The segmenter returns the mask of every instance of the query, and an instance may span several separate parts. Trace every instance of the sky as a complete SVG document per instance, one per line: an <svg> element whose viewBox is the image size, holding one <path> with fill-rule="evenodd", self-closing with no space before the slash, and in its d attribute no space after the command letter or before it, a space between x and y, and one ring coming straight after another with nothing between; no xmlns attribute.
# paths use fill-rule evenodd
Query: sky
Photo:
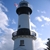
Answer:
<svg viewBox="0 0 50 50"><path fill-rule="evenodd" d="M32 9L32 14L30 16L30 20L31 30L35 31L37 34L37 39L35 40L35 44L36 50L44 50L42 49L46 47L45 43L46 43L48 38L50 38L50 0L26 0L29 2ZM0 0L0 50L13 50L14 45L14 41L12 39L12 33L17 30L18 24L18 14L16 14L16 9L17 9L14 5L14 3L20 4L18 3L22 0Z"/></svg>

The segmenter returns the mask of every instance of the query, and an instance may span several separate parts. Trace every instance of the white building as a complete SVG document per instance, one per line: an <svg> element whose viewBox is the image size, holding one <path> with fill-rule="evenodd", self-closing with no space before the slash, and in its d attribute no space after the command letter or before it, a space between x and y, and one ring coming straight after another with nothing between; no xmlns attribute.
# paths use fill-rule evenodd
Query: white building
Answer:
<svg viewBox="0 0 50 50"><path fill-rule="evenodd" d="M19 17L18 18L18 30L12 34L12 38L14 41L14 50L34 50L34 42L32 41L36 40L36 33L34 31L32 36L31 34L30 25L29 17L32 12L32 11L31 7L30 7L28 2L24 0L22 0L19 4L18 9L17 7L16 13L17 13Z"/></svg>

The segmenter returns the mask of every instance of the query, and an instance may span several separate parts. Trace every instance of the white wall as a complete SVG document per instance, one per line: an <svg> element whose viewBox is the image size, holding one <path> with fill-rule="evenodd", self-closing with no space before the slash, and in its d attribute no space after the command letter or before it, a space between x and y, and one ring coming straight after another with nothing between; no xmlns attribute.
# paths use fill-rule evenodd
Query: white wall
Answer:
<svg viewBox="0 0 50 50"><path fill-rule="evenodd" d="M18 21L18 26L21 25L20 29L21 28L30 28L29 24L30 25L29 19L29 15L25 14L21 14L20 16L19 14Z"/></svg>
<svg viewBox="0 0 50 50"><path fill-rule="evenodd" d="M33 39L31 38L17 38L16 40L15 38L14 45L14 49L17 50L34 50L33 45ZM24 40L24 45L26 46L20 46L20 40Z"/></svg>

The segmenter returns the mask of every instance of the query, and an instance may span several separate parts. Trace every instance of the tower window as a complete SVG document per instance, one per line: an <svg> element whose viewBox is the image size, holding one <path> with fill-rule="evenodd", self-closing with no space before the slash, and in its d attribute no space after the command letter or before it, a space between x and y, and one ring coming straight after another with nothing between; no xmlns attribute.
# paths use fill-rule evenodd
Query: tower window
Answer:
<svg viewBox="0 0 50 50"><path fill-rule="evenodd" d="M20 46L24 46L24 40L20 40Z"/></svg>
<svg viewBox="0 0 50 50"><path fill-rule="evenodd" d="M20 25L17 27L20 28L22 26Z"/></svg>

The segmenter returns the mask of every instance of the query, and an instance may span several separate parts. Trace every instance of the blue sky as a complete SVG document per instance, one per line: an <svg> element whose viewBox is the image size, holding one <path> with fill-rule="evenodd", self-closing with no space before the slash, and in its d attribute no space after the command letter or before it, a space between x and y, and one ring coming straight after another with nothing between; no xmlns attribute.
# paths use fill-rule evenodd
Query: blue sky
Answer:
<svg viewBox="0 0 50 50"><path fill-rule="evenodd" d="M11 48L11 50L13 49L13 41L11 40L12 32L16 31L18 26L18 15L16 14L16 7L14 6L14 3L20 4L19 3L21 0L0 0L0 44L1 46L0 46L0 50L3 50L4 49L4 50L8 50L9 49L10 50L10 48ZM40 43L42 42L42 43L45 43L47 40L45 39L50 38L50 0L27 0L29 2L32 9L32 14L30 15L30 20L32 21L30 22L33 31L34 30L35 32L37 32L38 35L37 35L38 37L37 37L38 39L36 40L37 42L36 43L38 43L40 41ZM8 44L8 43L12 44L12 46ZM41 48L42 48L42 45L41 45ZM9 42L9 40L11 41ZM7 45L7 48L6 48ZM38 41L38 40L40 40ZM5 44L7 44L5 45ZM2 48L2 47L4 47ZM9 36L8 36L9 35ZM8 40L7 40L8 39ZM43 41L43 42L42 41ZM12 43L11 42L12 42ZM40 45L39 45L40 46ZM11 46L11 47L10 46ZM38 47L37 47L38 48ZM40 50L40 49L39 50Z"/></svg>
<svg viewBox="0 0 50 50"><path fill-rule="evenodd" d="M50 34L48 33L50 33L49 28L50 27L49 24L50 21L49 22L48 20L47 22L47 18L46 20L43 19L45 18L47 17L48 19L49 17L49 20L50 20L50 5L50 1L48 0L33 0L35 1L31 0L26 0L31 4L32 10L33 8L32 13L30 17L31 21L36 25L36 29L35 27L36 31L37 31L41 34L43 34L41 36L43 39L48 38ZM11 1L13 0L6 1L8 0L2 0L2 1L5 7L6 6L8 10L9 11L5 13L7 14L10 21L9 24L10 24L9 28L10 27L14 29L16 29L18 24L17 25L18 21L18 15L16 13L16 6L15 8L14 3L20 4L19 3L21 0L18 1L16 0ZM15 20L16 24L13 24L12 26L12 21L10 20ZM39 21L38 18L39 17L42 21ZM41 18L43 17L41 16L44 16L44 18ZM37 16L37 20L35 19ZM43 25L44 27L40 27ZM44 26L44 25L45 25L46 26ZM47 35L48 35L48 36L47 37ZM44 36L45 36L45 37L44 38Z"/></svg>

